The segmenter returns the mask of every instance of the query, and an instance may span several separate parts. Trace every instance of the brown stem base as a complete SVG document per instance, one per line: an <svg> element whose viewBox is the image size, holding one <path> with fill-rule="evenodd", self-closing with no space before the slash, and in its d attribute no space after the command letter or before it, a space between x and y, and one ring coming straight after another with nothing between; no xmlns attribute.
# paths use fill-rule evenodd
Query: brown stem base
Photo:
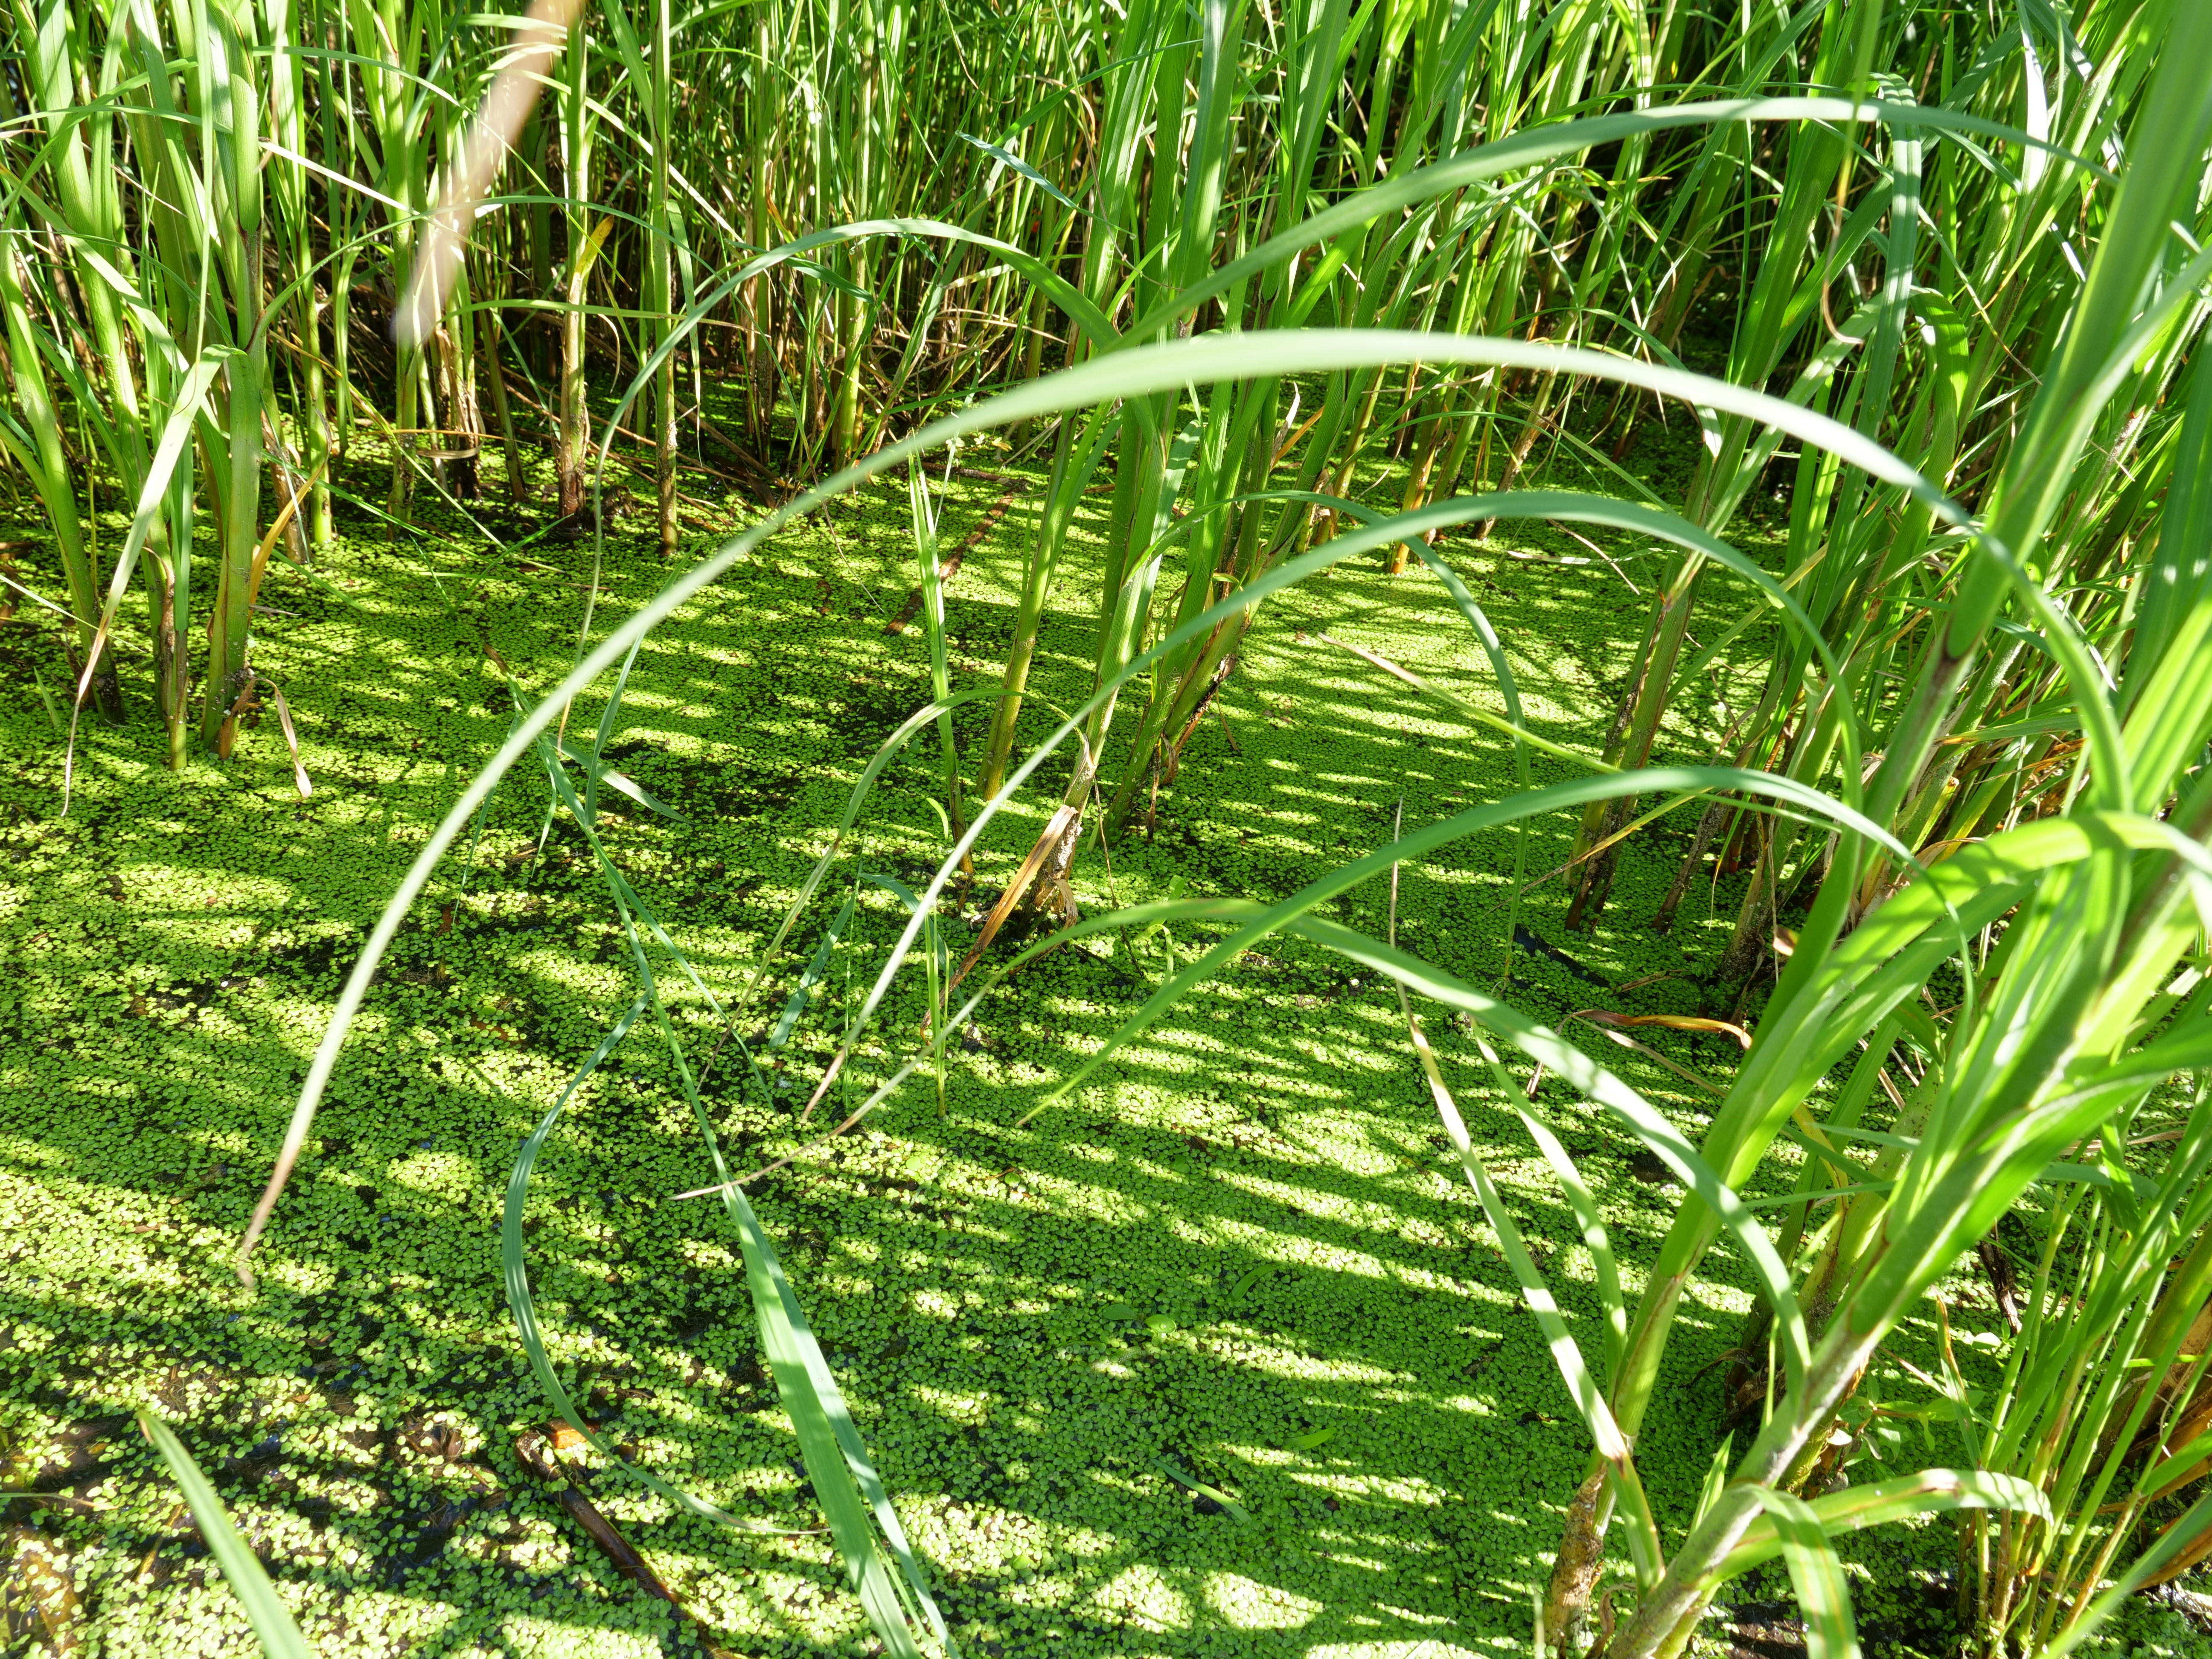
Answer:
<svg viewBox="0 0 2212 1659"><path fill-rule="evenodd" d="M1547 1649L1566 1659L1577 1659L1587 1644L1592 1591L1603 1563L1606 1524L1607 1469L1601 1465L1591 1472L1571 1501L1545 1603L1544 1620Z"/></svg>

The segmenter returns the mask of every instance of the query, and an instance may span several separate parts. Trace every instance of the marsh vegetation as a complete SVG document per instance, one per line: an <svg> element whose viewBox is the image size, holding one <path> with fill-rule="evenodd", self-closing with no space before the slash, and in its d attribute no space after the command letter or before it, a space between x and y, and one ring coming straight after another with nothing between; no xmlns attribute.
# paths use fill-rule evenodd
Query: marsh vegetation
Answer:
<svg viewBox="0 0 2212 1659"><path fill-rule="evenodd" d="M2212 1548L2212 378L2202 349L2212 263L2212 6L1301 0L969 4L544 0L512 16L414 0L18 0L0 86L6 721L0 1399L10 1650L310 1653L1681 1654L1695 1647L2060 1659L2081 1645L2200 1645L2188 1583Z"/></svg>

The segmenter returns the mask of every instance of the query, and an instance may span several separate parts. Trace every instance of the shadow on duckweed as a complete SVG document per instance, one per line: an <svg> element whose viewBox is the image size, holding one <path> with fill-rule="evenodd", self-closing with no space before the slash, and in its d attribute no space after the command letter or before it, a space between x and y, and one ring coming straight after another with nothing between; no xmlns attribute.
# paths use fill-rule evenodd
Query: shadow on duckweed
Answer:
<svg viewBox="0 0 2212 1659"><path fill-rule="evenodd" d="M372 997L246 1297L227 1267L338 979L424 828L505 732L504 693L484 647L542 683L574 635L588 549L533 550L526 560L349 543L325 566L346 602L312 588L259 644L296 710L314 797L295 799L266 732L233 769L165 773L146 729L88 734L70 819L33 701L10 704L0 1147L9 1267L0 1285L0 1403L16 1480L9 1519L67 1548L103 1653L176 1652L179 1631L244 1632L129 1412L149 1401L177 1424L326 1653L618 1653L688 1650L693 1638L596 1556L513 1456L514 1436L546 1413L498 1298L498 1206L519 1143L631 990L593 872L520 776L501 790L465 891L455 867L418 908ZM921 1078L855 1137L759 1184L757 1200L966 1650L988 1654L1250 1652L1322 1658L1525 1650L1529 1607L1587 1442L1429 1113L1389 991L1292 942L1271 943L1151 1032L1068 1105L1009 1127L1157 981L1172 938L1049 957L988 1003L953 1071L946 1118ZM609 819L610 844L720 995L739 986L865 754L927 694L921 645L884 632L912 562L888 508L872 500L775 547L646 644L614 753L686 821ZM526 1221L538 1309L565 1379L627 1455L740 1515L784 1528L817 1525L719 1218L667 1195L701 1183L704 1160L655 1037L635 1032L580 1097L542 1158ZM1383 839L1400 795L1413 823L1510 787L1509 757L1311 637L1325 626L1486 701L1480 658L1433 587L1362 567L1273 605L1152 828L1080 867L1086 904L1134 902L1182 874L1193 890L1276 895ZM824 1540L732 1534L603 1477L599 1500L733 1652L858 1651L863 1632ZM1612 574L1516 565L1504 549L1450 550L1497 610L1540 729L1580 732L1635 621ZM708 1085L735 1163L782 1156L839 1018L895 928L889 899L867 897L765 1100L724 1062ZM1679 1375L1638 1448L1662 1520L1684 1521L1711 1449L1714 1358L1746 1303L1721 1262L1686 1321ZM1465 974L1496 976L1513 848L1501 839L1407 873L1401 930L1413 947ZM1576 1229L1509 1114L1484 1110L1471 1046L1444 1030L1477 1132L1583 1332L1597 1322ZM1630 852L1605 927L1574 940L1574 959L1616 982L1685 968L1683 946L1638 931L1680 854L1663 835ZM1625 1268L1650 1255L1672 1200L1628 1176L1613 1136L1551 1091L1546 1104L1601 1185ZM916 872L935 859L931 762L896 765L851 848L859 866ZM1008 628L1019 525L970 556L951 593L956 657L980 672ZM1556 961L1516 963L1523 1003L1554 1018L1594 994ZM1088 629L1078 618L1048 630L1036 683L1079 687ZM603 611L641 599L659 567L615 549ZM981 863L1004 880L1042 816L1013 812ZM1678 1080L1613 1054L1652 1097L1697 1117ZM1637 1007L1687 1008L1698 989L1684 977L1637 994ZM1565 823L1534 828L1529 875L1564 857ZM888 1006L884 1042L914 1040L919 992ZM717 1029L694 996L677 1013L696 1052ZM1347 895L1335 915L1379 927L1380 892ZM1684 1037L1673 1056L1720 1070L1723 1051ZM1528 915L1554 939L1550 889Z"/></svg>

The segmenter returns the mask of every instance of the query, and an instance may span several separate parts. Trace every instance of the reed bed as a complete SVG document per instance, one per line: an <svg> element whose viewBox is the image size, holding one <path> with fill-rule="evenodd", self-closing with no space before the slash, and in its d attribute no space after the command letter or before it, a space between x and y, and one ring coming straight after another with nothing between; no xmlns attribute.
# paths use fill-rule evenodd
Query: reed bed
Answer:
<svg viewBox="0 0 2212 1659"><path fill-rule="evenodd" d="M51 531L50 562L23 590L82 718L157 724L170 765L229 754L285 690L255 665L252 619L272 558L313 576L316 550L349 526L402 538L434 509L510 549L540 538L602 538L625 495L668 564L653 599L586 610L570 666L549 690L501 668L514 724L455 798L380 917L338 998L239 1255L248 1276L380 960L518 769L600 881L632 981L607 1039L514 1167L501 1271L524 1352L562 1417L603 1457L537 1326L523 1224L537 1152L617 1041L665 1047L847 1579L882 1651L951 1650L926 1562L854 1425L700 1075L709 1064L777 1103L763 1061L788 1040L854 912L852 838L921 744L941 834L934 869L875 879L904 918L839 1007L840 1030L795 1127L851 1132L919 1073L944 1101L959 1036L1028 963L1091 940L1161 959L1152 989L1022 1120L1063 1108L1187 997L1262 948L1322 952L1399 988L1406 1044L1592 1453L1531 1615L1538 1650L1642 1659L1681 1652L1733 1578L1778 1557L1803 1612L1808 1650L1856 1651L1843 1532L1943 1514L1958 1528L1962 1642L2057 1659L2130 1595L2212 1554L2203 1339L2212 1323L2212 9L1132 1L1091 15L1047 9L758 4L628 12L545 1L514 19L402 1L173 6L18 5L0 261L14 404L0 440ZM826 849L751 962L703 971L601 833L615 799L670 811L613 763L637 653L685 605L810 516L881 479L903 490L930 690L855 781ZM1370 651L1401 704L1505 746L1515 785L1287 887L1112 896L1110 850L1173 804L1188 744L1290 589L1373 567L1441 587L1494 708ZM1352 896L1458 869L1480 844L1534 866L1531 825L1566 815L1566 927L1602 916L1619 864L1670 815L1695 828L1654 929L1726 874L1739 897L1697 1013L1540 1018L1516 994L1510 902L1488 972L1413 953ZM1610 708L1562 735L1536 729L1468 559L1518 524L1656 572ZM1758 1291L1730 1364L1730 1439L1686 1526L1662 1526L1637 1451L1686 1297L1731 1258ZM957 670L938 501L963 465L1028 490L1010 627L989 672ZM1627 1276L1539 1086L1566 1085L1688 1192L1654 1263ZM1506 1102L1555 1173L1600 1304L1573 1323L1468 1131L1463 1097ZM1993 1388L1970 1385L1948 1350L1897 1387L1897 1334L1971 1255L2014 1326ZM1686 1030L1728 1037L1702 1121L1661 1109L1615 1046ZM753 521L712 551L685 544L686 487L734 486ZM1049 622L1077 618L1081 684L1033 684ZM1629 466L1638 446L1693 433L1670 493ZM863 1042L895 1041L902 1058L865 1091L843 1074ZM1072 527L1103 502L1096 563L1069 556ZM1441 1056L1429 1026L1464 1021L1474 1056ZM726 1522L707 1502L626 1463L665 1500ZM121 545L103 550L100 495L128 507ZM1754 1210L1744 1193L1778 1167L1796 1183Z"/></svg>

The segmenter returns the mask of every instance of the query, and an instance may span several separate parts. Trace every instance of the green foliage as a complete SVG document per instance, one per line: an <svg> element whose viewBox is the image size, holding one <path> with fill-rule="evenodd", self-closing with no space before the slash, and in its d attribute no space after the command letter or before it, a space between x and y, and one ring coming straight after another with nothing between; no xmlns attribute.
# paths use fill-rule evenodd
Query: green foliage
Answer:
<svg viewBox="0 0 2212 1659"><path fill-rule="evenodd" d="M292 706L252 658L274 546L332 534L359 416L386 439L385 519L398 535L437 497L508 555L543 537L593 538L570 666L523 679L488 635L514 708L368 927L313 1055L237 1256L242 1278L342 1077L373 988L465 835L466 897L496 793L520 763L537 848L583 853L635 1000L526 1142L512 1170L501 1263L526 1352L557 1407L581 1413L541 1328L524 1260L532 1168L572 1097L649 1013L805 1470L874 1641L898 1654L952 1643L896 1507L746 1182L835 1154L801 1141L744 1179L725 1156L736 1097L797 1136L859 1133L925 1066L951 1121L955 1040L1087 941L1128 930L1115 960L1161 961L1155 988L1004 1121L1019 1136L1111 1079L1164 1022L1261 950L1310 948L1397 989L1403 1037L1595 1454L1574 1492L1540 1623L1551 1640L1585 1646L1591 1609L1611 1607L1605 1659L1678 1652L1745 1562L1778 1553L1807 1621L1808 1648L1856 1650L1836 1532L1959 1511L1977 1579L1971 1637L1985 1654L2066 1652L2108 1613L2113 1573L2178 1573L2204 1554L2196 1510L2156 1536L2153 1522L2205 1469L2212 1129L2163 1124L2175 1076L2208 1066L2203 939L2212 926L2212 393L2201 382L2212 9L2166 0L2033 18L1885 5L1696 15L1679 8L1136 1L1084 16L794 1L649 19L550 3L519 22L391 1L310 7L19 5L10 17L30 116L7 132L3 308L15 401L3 445L48 525L65 599L48 639L110 721L124 717L115 658L151 660L167 760L188 764L197 521L212 522L199 742L228 758L266 685L304 798ZM615 765L632 673L656 633L875 480L903 485L927 665L772 933L706 957L609 838L617 800L682 830L681 793ZM1177 779L1266 615L1354 580L1355 560L1435 580L1474 696L1355 643L1353 652L1510 747L1495 800L1437 811L1320 868L1208 884L1176 870L1123 906L1109 860ZM1529 1006L1513 974L1532 951L1607 982L1521 926L1536 826L1577 812L1562 927L1596 923L1639 836L1698 807L1674 887L1651 914L1671 926L1708 853L1747 878L1696 1011ZM1547 733L1455 537L1574 525L1647 609L1607 687ZM1749 1443L1670 1535L1647 1483L1646 1419L1716 1245L1757 1292L1729 1380ZM1594 1366L1456 1098L1413 997L1449 1008L1561 1191L1594 1280ZM939 525L958 455L1048 463L988 659L963 662ZM678 548L677 477L712 432L736 483L771 505L647 599L607 581L605 489L649 476L659 552ZM2040 1249L2025 1316L1994 1386L1967 1382L1938 1304L1941 1359L1905 1359L1901 1334L1964 1254L2027 1225ZM1613 1142L1683 1188L1656 1256L1625 1273L1598 1191L1531 1103L1545 1077L1599 1109ZM1400 945L1400 879L1451 880L1514 828L1498 980ZM529 487L514 404L534 408L553 455L552 519L511 541L487 527L477 466L489 394L519 503ZM920 764L936 830L908 868L874 867L882 796ZM1695 422L1688 473L1664 495L1623 464L1648 410ZM1717 1103L1698 1120L1599 1063L1564 1028L1612 1036ZM352 362L356 264L395 309L389 363ZM1238 1522L1265 1516L1217 1472L1164 1454L1145 1466ZM1722 1032L1741 1043L1723 1082L1627 1035ZM1895 1425L1951 1425L1966 1466L1911 1472ZM110 477L130 526L110 573L78 509ZM1004 879L963 957L949 905L982 860ZM805 1018L835 1015L817 1080L791 1088ZM1893 1474L1866 1504L1829 1490L1857 1455ZM1595 1601L1617 1508L1633 1582ZM1181 1311L1115 1304L1154 1345L1182 1334ZM825 887L843 897L806 959L788 952ZM730 1510L647 1474L647 1488L717 1522ZM707 416L709 373L728 374L734 435ZM140 569L150 599L142 638L119 601ZM1080 919L1094 848L1111 910ZM1619 559L1669 549L1647 593ZM1708 279L1733 289L1733 316L1699 317ZM613 670L593 738L569 734ZM1387 928L1355 896L1387 877ZM1927 1392L1899 1405L1888 1384L1910 1374Z"/></svg>

